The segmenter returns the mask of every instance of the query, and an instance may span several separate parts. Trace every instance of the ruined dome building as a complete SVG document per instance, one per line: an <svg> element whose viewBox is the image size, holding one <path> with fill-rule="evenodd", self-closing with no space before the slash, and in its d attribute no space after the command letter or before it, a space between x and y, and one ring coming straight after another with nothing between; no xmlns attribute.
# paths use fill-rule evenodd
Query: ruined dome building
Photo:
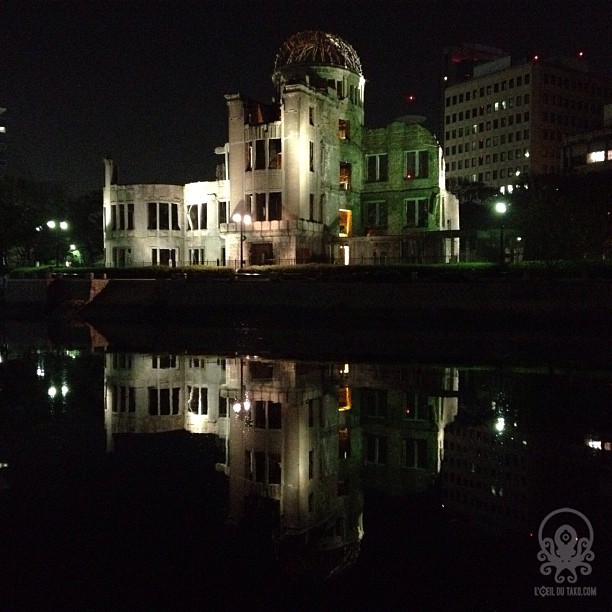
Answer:
<svg viewBox="0 0 612 612"><path fill-rule="evenodd" d="M104 192L106 265L225 265L239 267L240 252L246 265L304 263L314 261L334 261L344 263L395 263L403 261L449 261L458 257L458 239L446 230L458 230L458 203L445 189L442 151L435 137L414 118L404 117L381 129L364 128L365 81L359 57L351 45L336 35L319 31L306 31L290 36L277 53L272 76L277 95L269 105L237 93L225 95L228 109L228 140L215 151L224 157L216 180L179 185L116 185L113 162L108 159ZM238 213L244 221L232 220Z"/></svg>

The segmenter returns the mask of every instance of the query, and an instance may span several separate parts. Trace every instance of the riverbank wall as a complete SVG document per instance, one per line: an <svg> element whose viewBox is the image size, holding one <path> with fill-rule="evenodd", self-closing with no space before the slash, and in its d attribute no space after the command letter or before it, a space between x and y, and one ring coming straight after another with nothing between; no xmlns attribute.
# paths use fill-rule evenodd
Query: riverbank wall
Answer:
<svg viewBox="0 0 612 612"><path fill-rule="evenodd" d="M459 282L419 281L401 283L379 282L282 281L247 279L228 281L200 281L182 278L156 280L74 278L18 279L5 281L0 293L0 309L5 316L16 317L43 316L56 318L77 317L87 321L148 322L157 324L183 322L187 325L213 326L252 322L305 327L322 324L354 327L355 322L375 326L404 325L429 321L456 326L460 322L476 325L534 324L563 326L600 325L602 332L610 332L612 323L612 282L605 280L560 280L550 281L521 279Z"/></svg>

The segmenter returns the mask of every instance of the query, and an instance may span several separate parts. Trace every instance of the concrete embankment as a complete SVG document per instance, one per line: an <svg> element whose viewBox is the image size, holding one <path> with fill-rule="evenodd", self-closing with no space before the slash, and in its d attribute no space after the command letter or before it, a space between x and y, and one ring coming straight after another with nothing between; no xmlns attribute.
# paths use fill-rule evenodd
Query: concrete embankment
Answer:
<svg viewBox="0 0 612 612"><path fill-rule="evenodd" d="M410 283L379 283L300 281L261 281L197 282L184 279L169 280L111 280L82 311L82 316L89 321L183 322L190 325L212 326L247 322L281 325L343 325L353 329L356 322L376 326L398 325L404 327L423 321L455 326L461 323L479 325L539 325L569 326L599 325L602 332L609 332L612 321L612 284L608 281L503 281L452 283L418 281Z"/></svg>
<svg viewBox="0 0 612 612"><path fill-rule="evenodd" d="M108 281L103 279L55 277L42 279L12 279L4 280L0 290L0 314L7 318L25 319L48 318L56 318L61 319L73 317L86 304L90 302L100 291L106 287Z"/></svg>
<svg viewBox="0 0 612 612"><path fill-rule="evenodd" d="M282 326L342 325L354 330L355 322L376 326L398 325L403 328L422 321L455 326L461 323L477 325L539 325L569 326L596 325L604 333L612 330L612 282L604 280L574 280L560 281L520 280L453 282L418 281L403 283L244 280L224 281L195 281L182 278L157 280L118 280L68 278L9 280L0 292L3 315L24 317L35 315L59 318L76 316L87 321L146 322L160 324L168 322L207 327L240 323L266 323Z"/></svg>

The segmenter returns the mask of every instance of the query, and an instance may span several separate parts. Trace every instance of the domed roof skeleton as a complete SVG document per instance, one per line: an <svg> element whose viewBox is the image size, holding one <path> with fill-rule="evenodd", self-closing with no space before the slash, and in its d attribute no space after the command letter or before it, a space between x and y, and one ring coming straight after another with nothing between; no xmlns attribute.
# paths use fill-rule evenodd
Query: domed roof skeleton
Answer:
<svg viewBox="0 0 612 612"><path fill-rule="evenodd" d="M345 68L353 71L361 75L362 71L361 63L353 47L338 36L320 31L304 31L291 36L283 45L277 55L274 68L275 72L285 66L311 64L328 64Z"/></svg>

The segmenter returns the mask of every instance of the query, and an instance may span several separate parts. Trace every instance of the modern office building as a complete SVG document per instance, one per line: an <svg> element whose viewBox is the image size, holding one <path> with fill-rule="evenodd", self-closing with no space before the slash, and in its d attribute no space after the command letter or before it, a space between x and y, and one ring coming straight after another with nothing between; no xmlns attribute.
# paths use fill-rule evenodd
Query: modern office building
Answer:
<svg viewBox="0 0 612 612"><path fill-rule="evenodd" d="M607 104L603 110L603 127L597 130L589 131L566 137L563 143L563 167L565 172L596 172L612 170L612 104Z"/></svg>
<svg viewBox="0 0 612 612"><path fill-rule="evenodd" d="M3 174L5 172L7 161L7 149L6 130L6 126L3 118L0 118L0 174ZM0 108L0 115L6 114L6 108Z"/></svg>
<svg viewBox="0 0 612 612"><path fill-rule="evenodd" d="M404 117L381 129L367 129L364 123L365 80L356 51L341 38L324 32L300 32L286 41L277 54L272 79L277 92L272 102L265 104L240 94L226 94L228 113L228 141L215 151L224 157L216 180L183 185L117 185L113 162L108 159L104 192L106 265L181 265L206 263L220 265L300 263L319 261L371 263L410 261L449 261L458 257L458 201L446 189L441 146L417 117Z"/></svg>
<svg viewBox="0 0 612 612"><path fill-rule="evenodd" d="M566 59L558 58L545 61L537 57L517 62L508 55L489 62L473 66L472 77L445 88L444 129L444 152L449 189L453 190L463 183L478 183L497 188L503 193L510 193L518 182L523 182L525 175L561 173L563 167L563 142L565 137L602 128L603 105L612 100L612 81L591 71L582 59Z"/></svg>
<svg viewBox="0 0 612 612"><path fill-rule="evenodd" d="M466 81L473 78L475 67L484 63L487 63L506 56L507 52L502 49L479 44L467 43L445 48L443 56L443 74L444 86L447 87Z"/></svg>

